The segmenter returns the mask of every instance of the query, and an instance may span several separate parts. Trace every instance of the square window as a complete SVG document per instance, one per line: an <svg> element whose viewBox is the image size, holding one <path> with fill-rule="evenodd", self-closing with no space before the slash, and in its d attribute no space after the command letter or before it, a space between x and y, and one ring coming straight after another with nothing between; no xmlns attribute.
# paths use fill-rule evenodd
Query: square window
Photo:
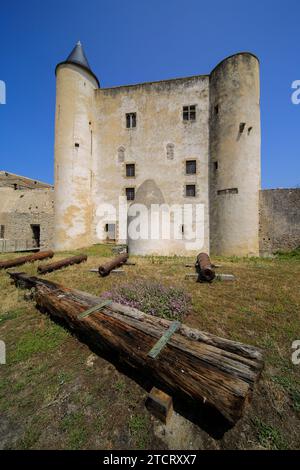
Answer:
<svg viewBox="0 0 300 470"><path fill-rule="evenodd" d="M135 177L135 164L126 164L126 177Z"/></svg>
<svg viewBox="0 0 300 470"><path fill-rule="evenodd" d="M129 128L135 128L136 126L136 113L127 113L126 116L126 127Z"/></svg>
<svg viewBox="0 0 300 470"><path fill-rule="evenodd" d="M188 185L186 185L186 196L189 197L195 197L196 195L196 186L194 184Z"/></svg>
<svg viewBox="0 0 300 470"><path fill-rule="evenodd" d="M189 160L187 161L186 162L186 174L196 174L196 160Z"/></svg>
<svg viewBox="0 0 300 470"><path fill-rule="evenodd" d="M190 105L188 106L183 106L183 120L186 121L195 121L196 119L196 105Z"/></svg>
<svg viewBox="0 0 300 470"><path fill-rule="evenodd" d="M135 189L133 188L126 188L126 197L128 201L133 201L135 198Z"/></svg>

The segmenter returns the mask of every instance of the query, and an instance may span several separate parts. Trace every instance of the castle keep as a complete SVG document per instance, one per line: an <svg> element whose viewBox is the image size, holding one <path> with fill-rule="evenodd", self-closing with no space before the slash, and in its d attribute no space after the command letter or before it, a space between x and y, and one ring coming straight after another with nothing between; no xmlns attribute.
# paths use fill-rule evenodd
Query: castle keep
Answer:
<svg viewBox="0 0 300 470"><path fill-rule="evenodd" d="M259 255L260 140L260 92L258 59L250 53L240 53L223 60L210 74L111 88L101 88L96 75L92 72L80 43L78 43L67 59L56 66L55 170L55 204L54 247L58 250L84 247L110 238L128 243L130 252L140 254L185 254L184 226L182 226L183 239L164 240L161 234L153 240L137 240L120 238L119 220L108 213L99 215L99 207L109 204L118 207L120 196L124 196L129 204L136 203L149 207L153 204L182 205L193 203L203 205L202 229L205 243L195 249L222 255Z"/></svg>

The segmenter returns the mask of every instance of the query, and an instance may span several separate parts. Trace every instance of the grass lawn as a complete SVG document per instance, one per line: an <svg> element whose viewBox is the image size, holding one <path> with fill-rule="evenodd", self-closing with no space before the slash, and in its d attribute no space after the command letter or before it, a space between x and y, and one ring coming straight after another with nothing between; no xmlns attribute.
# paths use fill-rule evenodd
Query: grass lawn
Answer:
<svg viewBox="0 0 300 470"><path fill-rule="evenodd" d="M211 284L199 284L192 279L184 280L185 274L194 271L184 265L195 261L191 258L171 257L131 257L137 265L125 267L126 275L113 274L103 279L95 273L87 272L112 255L110 246L99 246L79 251L88 255L88 261L44 276L44 278L98 295L110 290L117 284L135 284L140 278L183 289L191 298L191 313L183 320L188 325L227 338L255 345L264 349L266 365L262 378L255 391L253 399L243 418L220 438L216 439L201 428L176 413L167 427L151 417L144 405L147 391L130 378L118 371L115 366L95 354L68 331L35 309L34 302L24 299L24 292L13 285L5 271L0 271L1 302L0 307L0 340L5 341L7 350L7 365L0 365L0 449L130 449L134 448L157 449L177 448L198 449L300 449L300 365L292 365L292 341L300 340L300 251L270 259L252 258L217 258L212 260L223 265L218 272L235 274L236 282L215 281ZM11 269L36 274L37 262ZM55 254L54 261L77 252ZM17 256L6 254L0 256L0 260Z"/></svg>

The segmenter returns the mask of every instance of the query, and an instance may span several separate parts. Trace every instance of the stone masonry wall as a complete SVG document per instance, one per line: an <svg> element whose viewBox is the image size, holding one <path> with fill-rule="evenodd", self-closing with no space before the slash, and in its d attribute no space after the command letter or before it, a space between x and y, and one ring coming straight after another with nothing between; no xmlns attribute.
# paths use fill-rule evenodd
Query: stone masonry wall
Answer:
<svg viewBox="0 0 300 470"><path fill-rule="evenodd" d="M260 253L262 256L271 254L280 251L288 251L296 248L300 246L300 188L298 189L273 189L260 191Z"/></svg>
<svg viewBox="0 0 300 470"><path fill-rule="evenodd" d="M33 233L31 225L40 225L40 247L45 248L52 247L54 220L54 191L47 189L25 190L24 191L7 188L0 188L0 225L4 227L4 238L0 240L0 251L19 251L33 247L34 243Z"/></svg>

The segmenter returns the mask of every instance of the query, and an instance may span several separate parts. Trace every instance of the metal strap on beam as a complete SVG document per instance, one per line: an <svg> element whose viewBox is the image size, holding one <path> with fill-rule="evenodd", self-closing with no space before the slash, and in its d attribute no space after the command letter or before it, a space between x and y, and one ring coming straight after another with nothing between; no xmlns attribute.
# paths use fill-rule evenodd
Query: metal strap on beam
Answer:
<svg viewBox="0 0 300 470"><path fill-rule="evenodd" d="M81 313L76 317L79 319L81 319L85 318L91 314L102 309L104 307L112 303L112 300L106 300L98 304L91 308Z"/></svg>
<svg viewBox="0 0 300 470"><path fill-rule="evenodd" d="M158 341L157 341L148 354L148 356L152 358L152 359L156 359L160 353L167 344L170 339L175 332L180 328L181 324L181 322L177 321L173 321L168 329Z"/></svg>

